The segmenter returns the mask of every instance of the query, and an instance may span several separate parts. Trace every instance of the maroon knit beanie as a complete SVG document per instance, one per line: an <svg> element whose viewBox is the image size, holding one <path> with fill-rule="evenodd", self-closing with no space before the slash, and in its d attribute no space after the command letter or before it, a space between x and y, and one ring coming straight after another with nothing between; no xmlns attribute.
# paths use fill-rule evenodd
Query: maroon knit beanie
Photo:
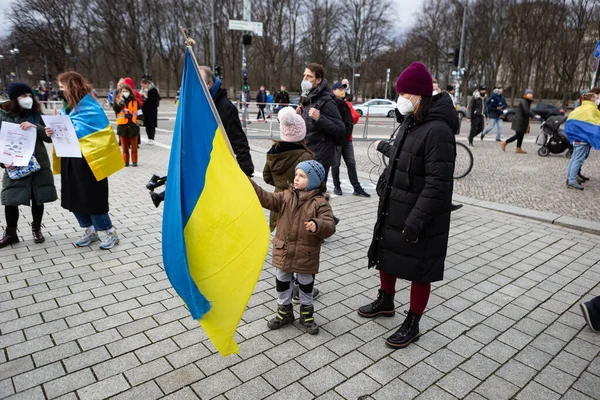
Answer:
<svg viewBox="0 0 600 400"><path fill-rule="evenodd" d="M403 71L398 78L396 84L396 93L403 93L428 97L432 96L433 88L432 76L424 64L420 62L414 62Z"/></svg>

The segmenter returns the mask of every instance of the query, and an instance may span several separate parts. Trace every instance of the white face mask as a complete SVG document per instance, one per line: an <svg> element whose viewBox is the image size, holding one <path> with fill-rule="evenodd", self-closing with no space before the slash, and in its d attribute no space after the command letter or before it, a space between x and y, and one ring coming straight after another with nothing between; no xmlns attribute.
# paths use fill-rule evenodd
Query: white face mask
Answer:
<svg viewBox="0 0 600 400"><path fill-rule="evenodd" d="M397 108L399 112L403 115L408 115L413 113L414 111L414 106L410 100L413 96L409 99L404 98L403 96L399 96L397 102Z"/></svg>
<svg viewBox="0 0 600 400"><path fill-rule="evenodd" d="M123 90L122 95L124 98L128 98L130 96L130 92L126 91L124 91Z"/></svg>
<svg viewBox="0 0 600 400"><path fill-rule="evenodd" d="M26 97L18 100L19 105L24 109L28 110L32 109L33 103L33 98L27 97Z"/></svg>
<svg viewBox="0 0 600 400"><path fill-rule="evenodd" d="M434 90L432 94L434 96L440 93L436 90Z"/></svg>
<svg viewBox="0 0 600 400"><path fill-rule="evenodd" d="M301 88L304 93L308 93L313 87L312 83L307 80L304 79L301 84Z"/></svg>
<svg viewBox="0 0 600 400"><path fill-rule="evenodd" d="M600 106L600 98L599 98L595 100L595 104L598 106Z"/></svg>

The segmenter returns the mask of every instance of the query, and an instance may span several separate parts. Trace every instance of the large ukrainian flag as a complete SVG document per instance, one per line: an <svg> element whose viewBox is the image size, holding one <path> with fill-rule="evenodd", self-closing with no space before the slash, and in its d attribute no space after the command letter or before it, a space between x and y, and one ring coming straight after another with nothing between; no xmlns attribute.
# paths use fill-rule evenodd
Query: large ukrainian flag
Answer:
<svg viewBox="0 0 600 400"><path fill-rule="evenodd" d="M124 167L124 161L112 127L107 117L99 103L95 100L91 94L87 94L68 115L71 120L78 138L81 152L87 162L97 181L104 179L118 171ZM55 174L60 173L60 161L53 150L53 169Z"/></svg>
<svg viewBox="0 0 600 400"><path fill-rule="evenodd" d="M582 101L582 104L571 112L565 124L564 133L571 142L576 140L588 143L596 150L600 150L600 112L594 102L590 101Z"/></svg>
<svg viewBox="0 0 600 400"><path fill-rule="evenodd" d="M197 319L219 352L226 356L239 351L234 334L260 274L268 249L270 234L263 210L249 181L236 162L205 84L201 82L194 55L187 49L168 171L168 176L163 215L163 258L165 270L172 285L187 305L193 318Z"/></svg>

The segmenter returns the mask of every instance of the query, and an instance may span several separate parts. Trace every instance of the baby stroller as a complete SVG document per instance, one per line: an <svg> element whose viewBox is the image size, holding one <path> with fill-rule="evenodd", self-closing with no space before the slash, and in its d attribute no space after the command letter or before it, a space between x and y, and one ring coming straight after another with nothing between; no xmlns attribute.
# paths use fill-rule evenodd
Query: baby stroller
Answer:
<svg viewBox="0 0 600 400"><path fill-rule="evenodd" d="M538 151L538 155L545 158L549 153L556 154L562 153L566 150L566 157L571 158L573 148L570 142L560 127L566 120L568 116L551 116L541 125L542 131L538 136L535 143L541 146Z"/></svg>

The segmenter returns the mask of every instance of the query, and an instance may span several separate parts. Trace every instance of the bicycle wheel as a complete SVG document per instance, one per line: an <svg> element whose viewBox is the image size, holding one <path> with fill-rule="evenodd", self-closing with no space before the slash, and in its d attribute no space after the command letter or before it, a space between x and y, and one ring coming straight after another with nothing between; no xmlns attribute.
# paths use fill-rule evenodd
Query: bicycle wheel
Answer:
<svg viewBox="0 0 600 400"><path fill-rule="evenodd" d="M472 153L466 145L460 142L456 142L456 155L454 175L453 174L454 179L460 179L464 177L469 174L473 167L473 157Z"/></svg>

